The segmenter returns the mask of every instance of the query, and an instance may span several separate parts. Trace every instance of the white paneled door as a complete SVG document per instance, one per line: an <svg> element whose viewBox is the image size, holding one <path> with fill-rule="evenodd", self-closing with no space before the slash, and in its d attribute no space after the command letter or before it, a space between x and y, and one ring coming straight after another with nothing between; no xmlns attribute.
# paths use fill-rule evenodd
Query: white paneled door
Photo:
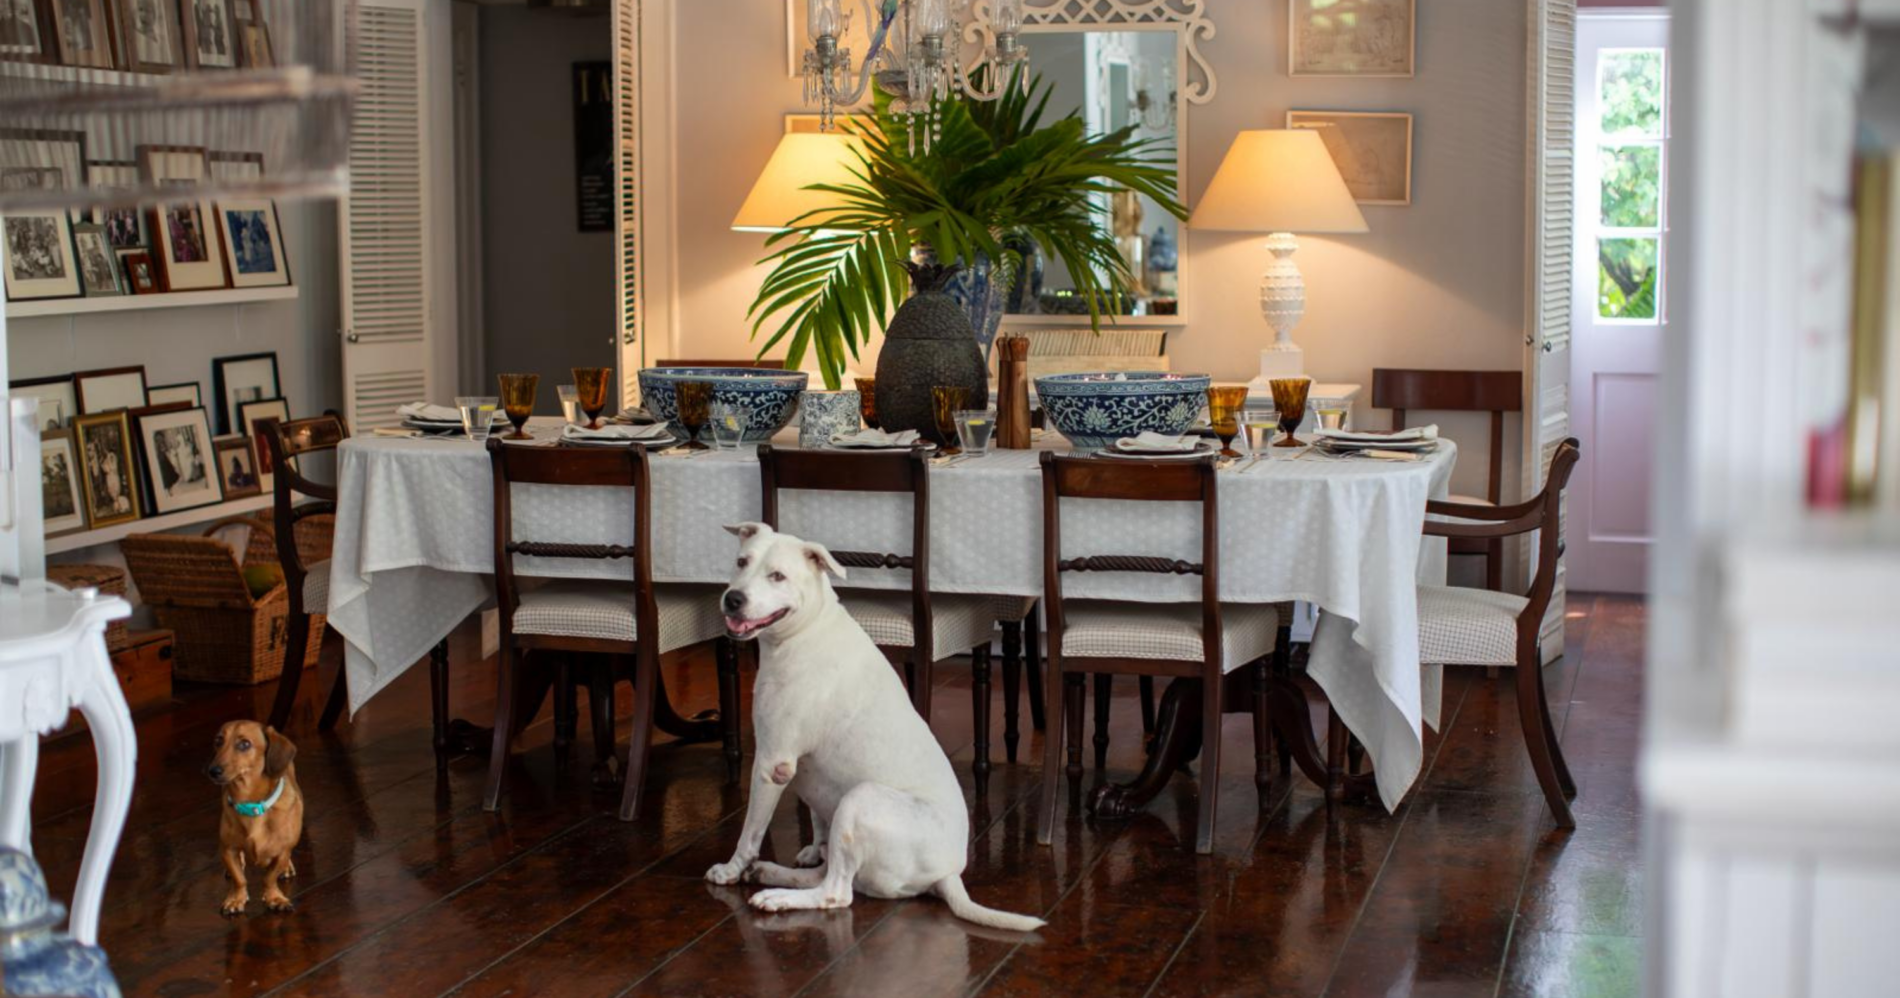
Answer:
<svg viewBox="0 0 1900 998"><path fill-rule="evenodd" d="M438 372L437 344L446 306L437 277L438 239L431 108L438 98L430 63L432 27L427 0L361 0L359 36L360 93L350 151L351 191L338 207L345 412L356 433L396 424L395 408L416 399L447 403L454 390L447 372Z"/></svg>
<svg viewBox="0 0 1900 998"><path fill-rule="evenodd" d="M1669 224L1668 19L1662 13L1583 13L1578 24L1576 161L1577 165L1573 345L1570 381L1572 420L1584 454L1571 489L1567 557L1571 589L1635 594L1644 591L1653 533L1650 506L1662 341L1668 330L1663 294L1670 275L1663 269Z"/></svg>

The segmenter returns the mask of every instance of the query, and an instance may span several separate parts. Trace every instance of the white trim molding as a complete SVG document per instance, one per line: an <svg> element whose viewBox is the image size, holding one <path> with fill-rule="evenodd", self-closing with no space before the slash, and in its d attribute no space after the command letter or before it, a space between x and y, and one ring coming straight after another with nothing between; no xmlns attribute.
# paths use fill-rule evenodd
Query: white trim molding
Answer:
<svg viewBox="0 0 1900 998"><path fill-rule="evenodd" d="M1200 43L1216 36L1216 26L1206 13L1207 0L1024 0L1024 30L1043 31L1094 26L1130 30L1174 30L1180 35L1183 58L1179 60L1180 96L1190 104L1204 105L1212 102L1217 90L1217 78L1210 60L1200 51ZM975 0L972 19L964 30L964 40L984 51L995 41L990 19L994 0ZM967 71L974 73L977 65L973 63Z"/></svg>

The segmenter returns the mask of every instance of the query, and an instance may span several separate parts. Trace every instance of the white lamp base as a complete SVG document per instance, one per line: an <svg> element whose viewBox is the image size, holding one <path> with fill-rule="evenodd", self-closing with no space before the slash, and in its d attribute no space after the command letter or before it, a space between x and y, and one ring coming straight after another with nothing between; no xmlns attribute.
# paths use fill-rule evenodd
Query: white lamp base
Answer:
<svg viewBox="0 0 1900 998"><path fill-rule="evenodd" d="M1297 248L1297 240L1289 233L1273 233L1268 237L1267 246L1274 259L1261 280L1260 299L1263 314L1275 334L1275 342L1260 353L1260 376L1251 383L1264 388L1271 379L1305 376L1303 351L1290 337L1303 315L1305 304L1305 291L1303 278L1292 258Z"/></svg>
<svg viewBox="0 0 1900 998"><path fill-rule="evenodd" d="M1260 351L1260 361L1259 376L1250 383L1254 386L1265 389L1273 378L1305 377L1303 349L1289 340L1283 344L1276 344Z"/></svg>

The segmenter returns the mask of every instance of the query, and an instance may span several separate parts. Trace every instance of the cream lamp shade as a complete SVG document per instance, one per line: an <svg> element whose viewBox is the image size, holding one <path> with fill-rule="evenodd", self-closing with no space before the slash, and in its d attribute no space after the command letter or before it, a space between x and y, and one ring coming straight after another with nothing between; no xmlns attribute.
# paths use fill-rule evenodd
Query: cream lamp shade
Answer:
<svg viewBox="0 0 1900 998"><path fill-rule="evenodd" d="M1305 312L1304 280L1292 258L1297 248L1295 233L1364 233L1369 228L1319 132L1309 129L1242 131L1236 138L1189 221L1190 229L1268 233L1267 247L1273 257L1259 290L1262 312L1275 334L1275 342L1261 352L1259 385L1277 378L1304 376L1303 353L1290 336Z"/></svg>
<svg viewBox="0 0 1900 998"><path fill-rule="evenodd" d="M806 189L814 184L853 185L861 183L850 168L857 163L858 140L841 132L785 134L732 222L733 230L773 232L783 230L811 211L840 206L840 199L836 195Z"/></svg>

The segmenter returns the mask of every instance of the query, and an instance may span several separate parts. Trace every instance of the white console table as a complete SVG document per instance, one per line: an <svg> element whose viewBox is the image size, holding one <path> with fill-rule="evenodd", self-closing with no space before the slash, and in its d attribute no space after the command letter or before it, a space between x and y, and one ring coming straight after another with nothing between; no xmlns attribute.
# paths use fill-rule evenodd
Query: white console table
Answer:
<svg viewBox="0 0 1900 998"><path fill-rule="evenodd" d="M70 592L47 583L30 581L0 594L0 844L30 852L31 800L41 734L63 727L75 707L86 718L98 755L98 789L90 829L71 908L71 935L85 945L97 945L97 927L107 874L128 814L136 761L136 737L126 701L112 669L103 634L108 623L131 615L127 601L88 590Z"/></svg>

